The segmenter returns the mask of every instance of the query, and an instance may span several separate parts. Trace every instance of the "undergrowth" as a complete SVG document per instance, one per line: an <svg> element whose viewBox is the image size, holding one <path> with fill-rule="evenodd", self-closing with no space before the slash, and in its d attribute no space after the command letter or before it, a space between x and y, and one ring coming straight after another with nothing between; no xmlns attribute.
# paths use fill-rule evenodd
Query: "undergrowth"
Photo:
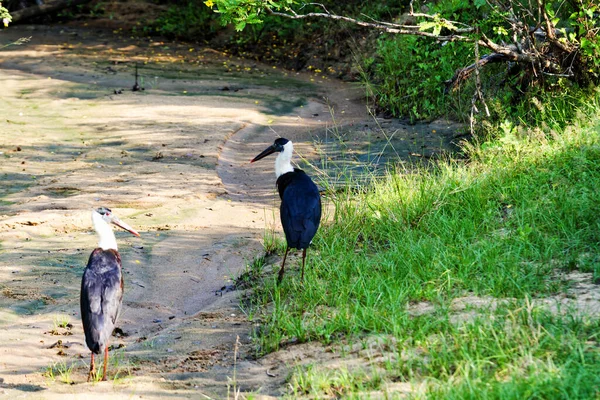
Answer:
<svg viewBox="0 0 600 400"><path fill-rule="evenodd" d="M381 112L413 120L432 119L443 117L466 121L470 116L475 87L474 75L455 87L450 82L455 76L455 72L475 62L475 56L472 44L458 41L443 42L430 38L407 35L386 34L379 37L377 41L376 52L361 51L358 64L361 72L361 80ZM563 75L546 75L533 79L527 71L521 70L511 63L500 63L481 68L481 91L490 114L485 116L483 104L479 103L475 117L480 121L484 120L494 128L506 119L526 127L536 128L563 129L577 119L577 111L598 95L592 82L576 82ZM480 21L479 25L482 31L497 31L503 19L484 7L473 7L471 2L456 0L448 2L428 3L432 10L443 15L452 15L458 22ZM490 50L480 49L480 57L484 57ZM498 33L496 41L503 41L507 38ZM590 58L597 62L597 55Z"/></svg>

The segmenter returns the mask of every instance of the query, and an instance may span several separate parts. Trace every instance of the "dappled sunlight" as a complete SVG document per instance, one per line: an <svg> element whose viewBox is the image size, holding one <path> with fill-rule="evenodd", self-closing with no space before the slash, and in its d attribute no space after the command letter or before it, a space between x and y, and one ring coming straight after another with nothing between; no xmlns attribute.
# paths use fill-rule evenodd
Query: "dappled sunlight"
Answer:
<svg viewBox="0 0 600 400"><path fill-rule="evenodd" d="M0 326L5 334L0 349L3 370L10 370L0 385L12 394L29 387L63 399L82 390L113 399L135 394L170 396L180 392L189 395L196 384L215 393L227 393L227 380L238 357L238 378L257 390L264 386L264 367L248 358L256 355L250 336L253 326L240 303L241 290L236 285L237 278L283 238L279 216L279 196L275 188L274 157L251 165L249 161L280 135L296 142L297 164L303 166L303 159L316 160L312 137L332 123L326 92L331 89L300 79L290 79L287 72L190 45L167 49L163 43L115 39L100 43L98 37L74 34L67 26L63 31L38 31L30 43L3 52L1 83L5 91L0 104L8 119L0 132L6 140L0 144L3 184L0 194L0 252ZM98 240L91 223L90 211L104 205L142 234L140 239L115 229L125 283L122 313L116 325L120 329L112 340L111 359L123 364L108 366L114 386L84 383L90 361L79 314L79 296L82 272ZM364 105L346 103L346 91L339 109L364 111ZM284 385L285 373L269 381L273 391ZM132 91L136 63L141 91ZM19 29L10 29L8 35L20 35ZM159 376L165 379L161 387L156 381ZM290 266L298 261L290 254Z"/></svg>
<svg viewBox="0 0 600 400"><path fill-rule="evenodd" d="M152 361L157 354L144 355L146 337L158 337L157 345L163 341L168 344L181 332L177 327L189 316L193 316L210 304L222 298L215 295L223 286L230 284L241 268L252 259L261 246L253 232L246 229L240 231L236 226L225 226L220 229L213 226L208 233L203 229L167 230L162 229L147 231L140 229L141 239L134 238L124 232L116 232L122 258L125 277L125 291L123 311L118 325L127 336L113 339L115 345L122 343L134 350L128 357L135 356L138 363L149 357ZM74 374L81 383L85 376L84 361L74 361L81 356L86 361L89 353L84 344L79 314L79 288L82 272L90 252L96 245L96 234L89 231L55 236L33 236L19 247L5 247L5 255L18 254L17 262L0 269L0 281L4 282L0 300L3 337L3 367L16 376L41 373L54 363L61 360L77 365ZM73 327L55 333L57 321L68 321ZM211 332L222 340L222 331L209 328ZM135 343L140 343L141 352L135 351ZM62 347L56 348L57 340L62 340ZM177 358L181 359L182 353L173 353ZM137 227L135 220L127 219L133 225ZM44 379L33 379L43 384ZM56 352L64 354L57 359ZM209 339L203 334L203 342Z"/></svg>

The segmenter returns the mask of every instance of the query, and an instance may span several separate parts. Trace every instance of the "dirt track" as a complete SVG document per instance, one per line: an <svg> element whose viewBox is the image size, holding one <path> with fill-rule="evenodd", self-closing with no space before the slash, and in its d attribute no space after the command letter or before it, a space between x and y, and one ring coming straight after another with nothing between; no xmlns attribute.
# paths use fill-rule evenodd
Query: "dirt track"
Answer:
<svg viewBox="0 0 600 400"><path fill-rule="evenodd" d="M277 357L249 362L251 325L238 308L237 292L221 292L262 249L261 240L265 227L273 224L276 203L272 160L250 166L247 161L279 135L298 141L297 152L311 157L310 135L325 128L330 118L323 96L353 118L363 118L364 105L350 99L360 94L336 83L312 81L310 76L298 76L202 48L120 38L104 31L71 28L24 26L2 32L3 44L22 36L32 36L31 43L0 52L3 121L0 136L2 188L0 202L0 234L2 257L0 263L0 394L12 398L80 398L82 392L97 398L207 398L222 398L233 391L234 346L239 336L239 359L236 365L236 388L271 395L281 394L286 373L266 374L283 366ZM81 272L97 240L91 226L90 209L104 204L142 233L142 240L117 232L126 280L123 312L118 325L125 334L113 341L125 349L113 350L110 371L119 373L115 382L85 384L88 355L77 309ZM138 62L144 91L132 92L134 63ZM58 370L72 368L68 375Z"/></svg>

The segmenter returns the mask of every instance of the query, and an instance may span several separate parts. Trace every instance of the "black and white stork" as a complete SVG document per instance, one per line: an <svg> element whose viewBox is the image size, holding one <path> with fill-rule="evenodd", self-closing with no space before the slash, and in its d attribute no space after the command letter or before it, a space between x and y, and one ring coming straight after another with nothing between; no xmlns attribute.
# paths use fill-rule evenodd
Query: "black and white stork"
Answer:
<svg viewBox="0 0 600 400"><path fill-rule="evenodd" d="M121 259L117 246L116 239L110 224L116 225L139 237L139 233L115 216L109 208L101 207L92 212L92 221L100 240L98 246L91 254L83 274L80 301L81 313L86 343L91 352L91 361L88 381L96 375L94 355L104 353L103 376L101 380L105 381L108 362L108 344L121 309L123 293L123 276L121 268Z"/></svg>
<svg viewBox="0 0 600 400"><path fill-rule="evenodd" d="M287 243L285 254L278 276L278 284L282 281L287 254L290 248L302 249L302 271L301 280L303 280L306 255L307 250L319 227L321 216L321 200L318 188L308 175L303 170L292 167L291 162L293 151L293 145L290 140L283 138L277 138L273 144L254 158L251 163L259 160L275 152L279 153L275 161L275 171L277 178L276 184L281 199L280 216Z"/></svg>

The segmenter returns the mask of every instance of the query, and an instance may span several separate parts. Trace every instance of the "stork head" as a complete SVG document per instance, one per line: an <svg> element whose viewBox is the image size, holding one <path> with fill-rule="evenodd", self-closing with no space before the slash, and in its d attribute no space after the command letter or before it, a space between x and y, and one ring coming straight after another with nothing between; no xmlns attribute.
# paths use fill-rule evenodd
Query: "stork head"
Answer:
<svg viewBox="0 0 600 400"><path fill-rule="evenodd" d="M274 141L274 143L250 161L252 163L261 159L273 153L279 153L276 160L275 165L276 173L277 177L285 173L294 171L291 163L291 159L293 152L293 145L291 141L287 139L283 138L279 138Z"/></svg>
<svg viewBox="0 0 600 400"><path fill-rule="evenodd" d="M116 215L114 215L110 209L106 207L100 207L92 212L92 217L95 227L98 232L99 228L99 225L106 225L113 224L123 229L128 231L139 238L141 235L127 224L119 219Z"/></svg>

